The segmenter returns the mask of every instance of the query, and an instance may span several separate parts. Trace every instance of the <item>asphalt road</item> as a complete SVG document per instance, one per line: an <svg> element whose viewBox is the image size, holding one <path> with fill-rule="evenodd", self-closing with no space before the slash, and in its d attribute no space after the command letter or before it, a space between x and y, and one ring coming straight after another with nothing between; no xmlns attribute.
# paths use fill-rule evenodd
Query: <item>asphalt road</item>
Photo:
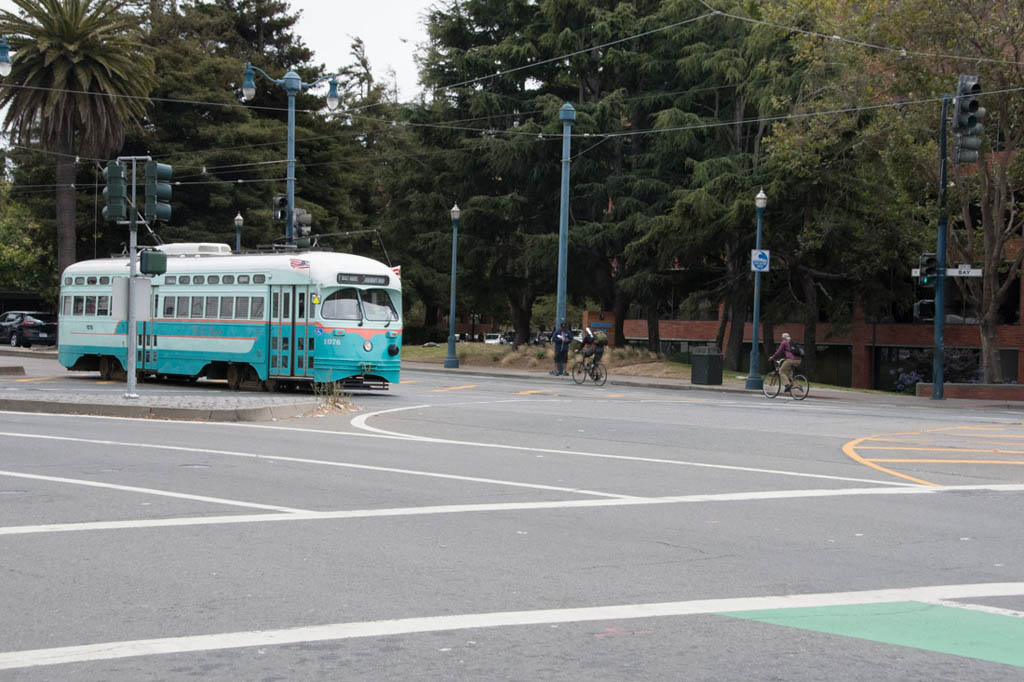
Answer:
<svg viewBox="0 0 1024 682"><path fill-rule="evenodd" d="M257 423L229 424L0 412L0 680L1024 680L1024 445L1022 412L881 405L811 398L802 403L737 394L586 386L518 378L468 377L411 371L389 394L355 395L351 411ZM163 390L231 396L218 386L159 386ZM95 381L62 377L40 381L61 391Z"/></svg>

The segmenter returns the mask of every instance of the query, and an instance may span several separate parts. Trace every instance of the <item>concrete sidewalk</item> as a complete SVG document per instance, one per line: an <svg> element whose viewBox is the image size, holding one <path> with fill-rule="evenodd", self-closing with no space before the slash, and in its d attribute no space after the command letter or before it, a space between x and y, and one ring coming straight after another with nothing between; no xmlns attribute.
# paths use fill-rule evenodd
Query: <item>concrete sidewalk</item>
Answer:
<svg viewBox="0 0 1024 682"><path fill-rule="evenodd" d="M139 398L124 398L124 387L117 385L85 391L61 392L40 389L31 380L66 371L56 364L56 349L17 349L0 347L0 375L5 379L0 385L0 411L12 411L211 421L269 421L312 413L321 408L317 397L308 393L296 394L227 391L215 386L196 385L197 390L174 392L146 390L161 386L157 383L140 382ZM934 400L907 395L816 387L812 385L808 401L824 400L882 406L946 409L1024 410L1024 404L1005 401L956 399ZM524 370L493 366L463 366L459 368L444 368L440 363L402 362L402 370L435 373L465 381L475 376L506 378L535 383L546 387L575 386L570 377L553 377L546 368ZM606 387L630 387L656 390L758 395L757 391L746 391L743 379L725 379L722 385L697 385L685 380L650 377L618 375L612 367Z"/></svg>

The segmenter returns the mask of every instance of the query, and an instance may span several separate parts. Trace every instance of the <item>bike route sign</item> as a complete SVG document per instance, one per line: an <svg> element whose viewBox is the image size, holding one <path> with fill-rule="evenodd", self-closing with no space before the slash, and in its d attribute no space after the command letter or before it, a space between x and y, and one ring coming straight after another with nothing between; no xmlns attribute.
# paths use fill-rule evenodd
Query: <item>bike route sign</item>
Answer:
<svg viewBox="0 0 1024 682"><path fill-rule="evenodd" d="M751 271L758 272L768 272L770 269L770 251L765 250L751 249Z"/></svg>

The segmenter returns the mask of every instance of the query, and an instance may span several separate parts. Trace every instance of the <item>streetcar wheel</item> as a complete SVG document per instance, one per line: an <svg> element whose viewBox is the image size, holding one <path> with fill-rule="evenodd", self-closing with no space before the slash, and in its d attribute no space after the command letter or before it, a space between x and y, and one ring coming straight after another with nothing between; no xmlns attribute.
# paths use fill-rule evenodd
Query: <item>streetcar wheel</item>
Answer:
<svg viewBox="0 0 1024 682"><path fill-rule="evenodd" d="M104 356L99 359L99 371L101 380L106 381L111 381L113 374L112 362L108 356Z"/></svg>
<svg viewBox="0 0 1024 682"><path fill-rule="evenodd" d="M241 385L244 374L243 368L237 363L231 363L227 369L226 376L227 384L230 390L237 391L241 390Z"/></svg>

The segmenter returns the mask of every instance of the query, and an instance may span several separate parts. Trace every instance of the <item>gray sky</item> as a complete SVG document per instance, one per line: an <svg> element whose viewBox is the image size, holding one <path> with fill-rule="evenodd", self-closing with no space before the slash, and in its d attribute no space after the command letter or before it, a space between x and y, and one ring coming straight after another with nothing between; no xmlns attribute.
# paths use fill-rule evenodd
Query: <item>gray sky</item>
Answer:
<svg viewBox="0 0 1024 682"><path fill-rule="evenodd" d="M352 62L349 53L353 35L363 39L374 75L379 80L386 79L389 67L395 70L400 100L410 100L417 94L416 71L413 56L416 45L426 40L426 34L421 21L422 15L436 0L290 0L292 12L302 10L296 32L315 53L315 60L325 64L330 71ZM9 0L0 0L0 9L14 11L17 7ZM279 77L284 74L270 74Z"/></svg>

